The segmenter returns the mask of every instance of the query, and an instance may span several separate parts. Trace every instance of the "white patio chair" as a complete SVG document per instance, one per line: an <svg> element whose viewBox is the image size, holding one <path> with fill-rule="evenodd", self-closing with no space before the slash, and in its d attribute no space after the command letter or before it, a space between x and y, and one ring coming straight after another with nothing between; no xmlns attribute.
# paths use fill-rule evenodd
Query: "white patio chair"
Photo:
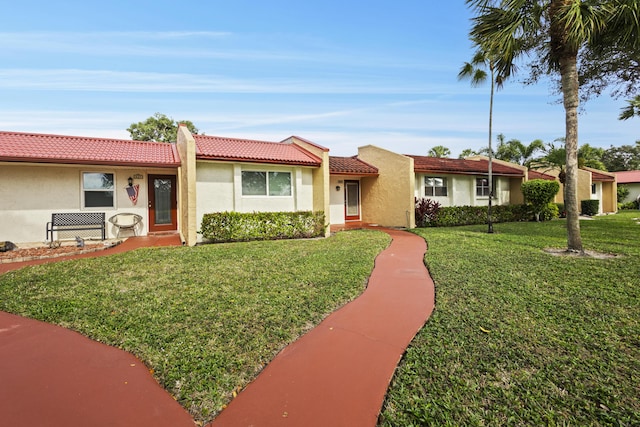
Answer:
<svg viewBox="0 0 640 427"><path fill-rule="evenodd" d="M110 217L108 221L118 228L117 236L115 237L119 238L121 231L125 230L129 230L133 231L134 236L137 236L137 230L136 232L137 225L141 223L142 219L142 216L132 213L119 213L111 217Z"/></svg>

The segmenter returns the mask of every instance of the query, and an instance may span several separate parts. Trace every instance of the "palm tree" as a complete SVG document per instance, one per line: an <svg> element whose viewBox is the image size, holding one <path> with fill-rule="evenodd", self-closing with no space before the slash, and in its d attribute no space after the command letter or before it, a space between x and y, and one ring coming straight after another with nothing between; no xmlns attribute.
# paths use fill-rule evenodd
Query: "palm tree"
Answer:
<svg viewBox="0 0 640 427"><path fill-rule="evenodd" d="M635 116L640 116L640 96L637 96L632 99L627 101L629 105L623 109L619 116L619 120L626 120L631 118Z"/></svg>
<svg viewBox="0 0 640 427"><path fill-rule="evenodd" d="M448 157L452 154L451 153L450 149L441 145L439 145L432 147L428 152L428 156L433 157L440 157L438 158Z"/></svg>
<svg viewBox="0 0 640 427"><path fill-rule="evenodd" d="M529 166L533 159L533 155L538 151L544 151L544 141L537 139L526 145L517 139L511 139L505 143L504 140L499 141L495 158L526 166Z"/></svg>
<svg viewBox="0 0 640 427"><path fill-rule="evenodd" d="M567 242L569 251L583 252L579 221L579 210L577 193L578 181L578 121L579 91L578 57L586 48L611 38L620 40L620 46L633 47L640 46L640 2L632 0L466 0L477 12L470 34L472 41L480 48L487 48L496 54L496 71L507 79L515 70L514 65L516 60L524 55L535 55L535 63L531 65L533 79L546 70L560 78L560 85L565 113L566 184L565 188L567 219Z"/></svg>
<svg viewBox="0 0 640 427"><path fill-rule="evenodd" d="M491 214L492 207L493 189L492 162L493 152L491 144L492 140L492 126L494 95L496 87L501 88L505 80L502 75L496 72L496 58L491 54L489 49L485 49L480 44L480 49L476 51L471 61L464 63L458 75L459 80L466 79L470 79L473 87L483 84L490 76L490 92L489 113L488 136L488 159L489 157L488 172L489 195L487 221L488 219L488 233L493 233L493 226ZM484 70L489 69L489 74Z"/></svg>

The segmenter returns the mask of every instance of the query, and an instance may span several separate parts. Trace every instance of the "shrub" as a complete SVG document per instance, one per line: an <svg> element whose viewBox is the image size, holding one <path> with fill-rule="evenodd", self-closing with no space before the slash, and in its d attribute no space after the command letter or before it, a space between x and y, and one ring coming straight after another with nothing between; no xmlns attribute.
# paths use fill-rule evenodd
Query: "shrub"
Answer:
<svg viewBox="0 0 640 427"><path fill-rule="evenodd" d="M617 186L617 201L618 203L622 203L624 199L628 197L630 192L629 188L625 185L621 184Z"/></svg>
<svg viewBox="0 0 640 427"><path fill-rule="evenodd" d="M630 202L622 203L618 203L618 209L621 210L631 210L640 209L638 202L639 201L632 201Z"/></svg>
<svg viewBox="0 0 640 427"><path fill-rule="evenodd" d="M599 200L582 200L581 203L581 212L583 215L592 216L597 214L599 210Z"/></svg>
<svg viewBox="0 0 640 427"><path fill-rule="evenodd" d="M441 207L438 212L437 218L426 226L441 227L487 224L487 206L454 206L452 207ZM531 207L527 205L499 205L492 207L492 222L497 223L508 222L527 221L534 216Z"/></svg>
<svg viewBox="0 0 640 427"><path fill-rule="evenodd" d="M324 235L325 225L325 216L323 212L316 212L305 211L301 212L261 212L247 213L229 212L211 213L203 215L200 233L205 239L215 242L288 239L318 237Z"/></svg>
<svg viewBox="0 0 640 427"><path fill-rule="evenodd" d="M540 213L540 220L542 221L546 221L554 219L559 217L559 208L557 204L555 203L549 203Z"/></svg>
<svg viewBox="0 0 640 427"><path fill-rule="evenodd" d="M566 217L566 213L564 203L556 203L557 209L558 207L559 216L560 218L564 218Z"/></svg>
<svg viewBox="0 0 640 427"><path fill-rule="evenodd" d="M521 185L521 189L526 201L531 204L537 221L539 221L542 211L546 209L560 189L559 183L556 181L537 179L525 182Z"/></svg>
<svg viewBox="0 0 640 427"><path fill-rule="evenodd" d="M416 197L415 202L415 219L417 227L427 227L431 223L436 220L439 211L441 206L439 202L427 198L423 198L417 199Z"/></svg>

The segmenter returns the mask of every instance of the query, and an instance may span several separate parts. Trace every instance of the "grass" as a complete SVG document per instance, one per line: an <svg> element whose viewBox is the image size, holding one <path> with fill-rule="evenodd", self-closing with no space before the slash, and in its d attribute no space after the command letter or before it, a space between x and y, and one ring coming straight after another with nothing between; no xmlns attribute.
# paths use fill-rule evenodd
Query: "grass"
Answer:
<svg viewBox="0 0 640 427"><path fill-rule="evenodd" d="M239 243L177 248L151 248L110 256L55 263L27 268L0 276L0 310L14 313L67 327L94 339L130 351L144 361L158 380L198 421L207 422L228 403L233 393L246 385L279 350L323 319L326 315L364 291L376 255L388 245L390 238L384 233L365 230L340 233L328 239Z"/></svg>
<svg viewBox="0 0 640 427"><path fill-rule="evenodd" d="M496 234L486 234L486 226L428 229L415 231L428 241L427 264L436 285L436 306L433 315L410 346L392 382L379 422L383 426L617 425L622 426L640 425L640 228L637 210L580 222L585 249L618 255L609 259L558 257L542 252L547 247L566 248L566 230L563 222L495 224Z"/></svg>

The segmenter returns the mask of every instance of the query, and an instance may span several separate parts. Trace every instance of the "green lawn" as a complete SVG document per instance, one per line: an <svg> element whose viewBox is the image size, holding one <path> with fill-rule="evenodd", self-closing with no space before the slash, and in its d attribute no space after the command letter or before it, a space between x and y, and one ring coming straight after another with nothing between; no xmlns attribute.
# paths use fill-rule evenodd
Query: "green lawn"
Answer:
<svg viewBox="0 0 640 427"><path fill-rule="evenodd" d="M279 350L316 324L329 313L360 294L364 289L376 255L389 244L388 234L371 231L344 232L328 239L257 242L170 248L150 248L112 256L57 263L27 268L0 276L0 310L46 321L76 330L89 337L130 351L147 363L160 383L199 421L209 421L230 400L232 393L246 385Z"/></svg>
<svg viewBox="0 0 640 427"><path fill-rule="evenodd" d="M546 247L566 248L566 231L562 222L495 224L496 234L488 235L484 226L417 230L429 243L426 262L436 285L436 308L430 319L409 348L393 380L379 421L382 426L411 426L598 425L640 426L640 227L638 210L580 222L585 249L617 254L613 259L600 259L556 257L543 252Z"/></svg>

